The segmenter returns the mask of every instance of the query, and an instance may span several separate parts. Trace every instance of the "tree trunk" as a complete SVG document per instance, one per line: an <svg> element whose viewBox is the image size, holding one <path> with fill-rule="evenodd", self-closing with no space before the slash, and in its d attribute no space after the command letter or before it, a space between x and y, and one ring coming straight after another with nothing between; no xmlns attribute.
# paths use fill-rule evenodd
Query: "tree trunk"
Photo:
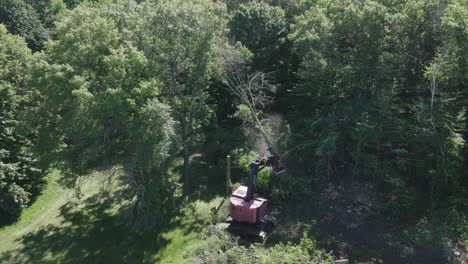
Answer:
<svg viewBox="0 0 468 264"><path fill-rule="evenodd" d="M190 153L189 146L184 146L184 163L183 167L184 167L183 173L184 179L184 194L186 195L189 193L190 189L190 181L189 183L190 177Z"/></svg>
<svg viewBox="0 0 468 264"><path fill-rule="evenodd" d="M468 187L468 118L465 118L465 126L463 134L464 134L463 137L465 141L464 146L463 155L464 153L463 167L461 181L462 185ZM468 116L468 107L465 111L465 117Z"/></svg>
<svg viewBox="0 0 468 264"><path fill-rule="evenodd" d="M272 147L272 145L269 139L267 134L266 133L263 129L263 127L259 119L258 119L256 111L249 105L249 109L250 107L252 117L254 121L259 127L259 129L266 142L268 146L268 147Z"/></svg>

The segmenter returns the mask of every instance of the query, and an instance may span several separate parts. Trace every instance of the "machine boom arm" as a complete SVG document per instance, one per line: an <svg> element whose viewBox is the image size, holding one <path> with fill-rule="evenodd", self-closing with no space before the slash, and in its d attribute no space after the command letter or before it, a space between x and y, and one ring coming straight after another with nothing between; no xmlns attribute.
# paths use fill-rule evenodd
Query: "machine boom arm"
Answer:
<svg viewBox="0 0 468 264"><path fill-rule="evenodd" d="M250 171L248 181L247 189L247 193L244 199L247 202L253 200L253 192L256 182L257 176L260 171L267 166L271 166L274 172L278 175L285 172L287 170L279 164L279 156L269 148L271 155L266 157L257 159L251 162L250 166Z"/></svg>
<svg viewBox="0 0 468 264"><path fill-rule="evenodd" d="M247 193L244 199L245 201L249 201L253 199L253 191L256 183L256 179L259 171L260 171L266 166L266 162L265 159L255 159L250 165L250 171L248 181L247 189Z"/></svg>

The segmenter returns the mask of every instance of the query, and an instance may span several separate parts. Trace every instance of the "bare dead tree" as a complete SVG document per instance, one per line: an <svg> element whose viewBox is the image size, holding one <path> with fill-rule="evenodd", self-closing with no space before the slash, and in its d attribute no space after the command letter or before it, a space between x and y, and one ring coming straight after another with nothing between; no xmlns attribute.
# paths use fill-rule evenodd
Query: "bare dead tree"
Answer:
<svg viewBox="0 0 468 264"><path fill-rule="evenodd" d="M238 50L228 50L230 51L223 54L224 64L224 69L225 73L223 82L231 93L235 96L244 104L249 108L252 121L259 129L267 144L270 148L272 146L271 142L262 124L265 120L260 119L261 109L272 102L272 98L269 94L273 87L268 77L268 74L261 72L251 72L248 66L244 63Z"/></svg>
<svg viewBox="0 0 468 264"><path fill-rule="evenodd" d="M435 95L437 91L438 86L438 82L437 78L443 64L448 54L449 50L449 48L445 49L441 58L439 62L435 65L433 70L432 72L430 86L431 94L430 115L430 121L433 127L433 130L435 134L436 132L436 127L433 119L434 105Z"/></svg>
<svg viewBox="0 0 468 264"><path fill-rule="evenodd" d="M441 55L440 59L434 67L432 71L431 77L430 88L431 93L430 114L430 121L432 125L433 129L433 133L436 134L437 132L436 126L434 120L434 108L435 96L438 91L438 87L439 81L437 80L439 72L440 72L446 58L449 53L449 49L447 47ZM442 161L442 167L444 171L444 180L446 186L448 183L448 177L445 168L445 152L442 144L439 149ZM434 182L431 189L431 197L436 184Z"/></svg>

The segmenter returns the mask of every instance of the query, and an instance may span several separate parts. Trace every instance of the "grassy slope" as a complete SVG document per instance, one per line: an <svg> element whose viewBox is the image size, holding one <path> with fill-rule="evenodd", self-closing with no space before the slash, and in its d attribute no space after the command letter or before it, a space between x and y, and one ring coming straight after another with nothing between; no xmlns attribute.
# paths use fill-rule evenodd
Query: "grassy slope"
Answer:
<svg viewBox="0 0 468 264"><path fill-rule="evenodd" d="M58 171L53 171L46 176L47 186L40 197L37 199L33 205L23 210L20 221L10 226L4 227L0 229L0 250L1 253L18 248L22 245L18 241L19 238L31 232L39 229L43 226L59 221L59 208L70 198L72 193L70 189L65 189L59 186L58 181L60 175Z"/></svg>
<svg viewBox="0 0 468 264"><path fill-rule="evenodd" d="M74 190L62 187L59 183L60 175L59 171L52 171L47 177L47 186L43 193L32 206L24 210L20 220L13 225L0 229L0 263L57 263L97 263L101 262L124 263L179 263L183 262L183 251L198 242L197 235L210 220L210 208L219 203L220 199L216 198L209 201L187 201L180 215L171 220L171 224L162 234L150 233L136 233L116 223L115 212L115 206L112 199L104 199L98 195L103 178L98 174L90 177L83 185L81 198L77 198Z"/></svg>
<svg viewBox="0 0 468 264"><path fill-rule="evenodd" d="M211 221L210 210L211 207L216 206L221 202L222 198L216 198L209 202L196 201L184 210L182 216L176 219L180 226L174 228L162 235L169 243L158 251L154 258L155 261L163 263L183 263L184 257L183 253L187 250L199 243L198 235L203 229Z"/></svg>

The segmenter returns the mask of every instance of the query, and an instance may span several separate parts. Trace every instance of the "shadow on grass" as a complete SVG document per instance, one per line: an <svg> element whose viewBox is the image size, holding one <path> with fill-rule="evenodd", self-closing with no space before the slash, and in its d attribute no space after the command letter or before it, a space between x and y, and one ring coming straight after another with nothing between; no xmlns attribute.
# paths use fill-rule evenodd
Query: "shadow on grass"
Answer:
<svg viewBox="0 0 468 264"><path fill-rule="evenodd" d="M46 184L45 178L46 172L43 172L40 179L37 180L33 185L33 186L32 190L29 190L31 193L29 204L33 204L42 193ZM21 216L22 208L19 208L17 212L13 215L10 215L5 212L1 210L0 211L0 228L2 228L13 224L20 220Z"/></svg>
<svg viewBox="0 0 468 264"><path fill-rule="evenodd" d="M215 165L209 164L203 156L198 155L192 158L191 162L190 173L191 171L190 184L191 188L189 196L191 200L201 200L207 202L218 196L225 194L226 186L226 169ZM180 166L176 167L176 170L181 171L183 168L181 164Z"/></svg>
<svg viewBox="0 0 468 264"><path fill-rule="evenodd" d="M168 242L159 235L164 228L151 232L136 232L116 224L114 216L106 212L113 204L111 197L104 199L99 195L93 195L79 204L70 202L60 207L61 221L59 225L47 225L38 231L26 235L19 239L22 247L18 249L7 251L0 258L0 263L140 263L151 262L152 255Z"/></svg>
<svg viewBox="0 0 468 264"><path fill-rule="evenodd" d="M171 244L175 239L177 243L190 243L193 236L199 233L210 223L211 217L208 203L186 199L180 203L173 211L166 216L167 223L156 227L154 230L137 231L126 226L118 224L118 217L114 214L110 213L122 194L117 191L110 194L97 194L78 202L68 202L60 208L60 215L58 222L43 227L37 231L25 235L17 240L22 247L1 253L0 263L154 263L163 260L164 256L155 255L170 244L170 252L180 252L180 248L176 248Z"/></svg>
<svg viewBox="0 0 468 264"><path fill-rule="evenodd" d="M0 263L152 263L162 260L157 258L156 253L170 244L173 237L168 238L164 234L177 228L177 235L185 236L200 233L210 222L209 208L201 212L198 201L202 204L211 201L225 191L225 171L209 164L199 155L192 159L191 176L192 192L187 198L183 198L172 207L169 214L165 217L167 223L150 231L137 231L119 223L114 210L117 202L122 199L122 193L117 192L97 194L79 201L68 202L60 208L60 214L58 219L53 219L54 223L42 227L38 230L20 237L16 240L21 247L4 252L0 256ZM112 165L96 169L95 174L102 174L111 170ZM66 186L73 187L75 183L61 179L59 183ZM174 238L184 240L184 236ZM182 171L178 167L173 170Z"/></svg>

